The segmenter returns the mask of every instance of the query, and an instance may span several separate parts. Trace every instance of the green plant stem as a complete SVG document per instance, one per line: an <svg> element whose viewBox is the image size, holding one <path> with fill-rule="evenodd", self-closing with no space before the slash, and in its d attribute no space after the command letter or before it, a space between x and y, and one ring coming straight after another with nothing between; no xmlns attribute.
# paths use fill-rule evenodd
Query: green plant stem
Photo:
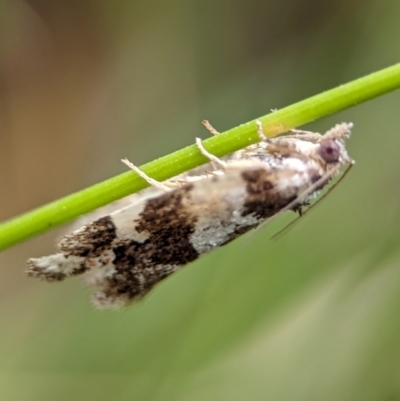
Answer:
<svg viewBox="0 0 400 401"><path fill-rule="evenodd" d="M7 248L31 237L49 230L73 219L80 215L147 187L147 183L135 173L129 171L19 216L0 224L0 250ZM299 102L259 118L263 125L266 135L272 137L284 132L289 129L350 107L396 89L400 87L400 63ZM148 175L160 181L170 178L207 162L194 145L192 145L139 167ZM217 156L223 156L254 143L259 140L256 128L256 119L203 141L205 148Z"/></svg>

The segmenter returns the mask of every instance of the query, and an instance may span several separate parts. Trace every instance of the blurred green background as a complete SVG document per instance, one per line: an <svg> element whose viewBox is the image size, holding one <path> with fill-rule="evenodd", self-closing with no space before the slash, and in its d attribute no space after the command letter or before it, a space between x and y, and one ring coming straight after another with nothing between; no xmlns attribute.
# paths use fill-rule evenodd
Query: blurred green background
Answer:
<svg viewBox="0 0 400 401"><path fill-rule="evenodd" d="M78 279L51 285L26 278L23 273L26 258L52 253L59 229L0 253L0 400L319 400L400 400L400 251L398 246L400 231L399 91L366 103L304 127L322 132L337 122L354 121L355 129L347 148L358 163L334 192L284 236L271 242L270 237L295 216L288 214L265 230L260 230L247 241L239 240L201 259L165 281L142 302L120 312L97 312L88 301L89 290ZM206 117L221 131L400 61L400 1L304 0L260 1L180 1L0 0L0 219L6 219L126 170L118 159L126 156L138 165L194 142L194 137L208 135L199 122Z"/></svg>

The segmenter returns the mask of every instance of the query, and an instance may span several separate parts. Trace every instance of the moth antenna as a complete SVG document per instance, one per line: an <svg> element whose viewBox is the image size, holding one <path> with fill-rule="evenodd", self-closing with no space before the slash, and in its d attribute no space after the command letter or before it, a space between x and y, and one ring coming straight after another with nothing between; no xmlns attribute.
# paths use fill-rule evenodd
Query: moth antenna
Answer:
<svg viewBox="0 0 400 401"><path fill-rule="evenodd" d="M323 200L328 194L332 192L335 187L342 181L349 172L353 166L355 164L349 163L347 167L337 181L332 184L325 193L318 198L315 202L297 217L276 233L269 239L273 240L276 239L286 232L291 228L304 216L309 212Z"/></svg>
<svg viewBox="0 0 400 401"><path fill-rule="evenodd" d="M269 225L269 224L288 210L292 209L301 199L306 197L316 190L325 181L331 177L335 175L340 168L340 166L333 169L314 183L295 199L283 208L278 212L256 227L245 239L247 242L258 230L263 229ZM306 213L304 211L303 215Z"/></svg>
<svg viewBox="0 0 400 401"><path fill-rule="evenodd" d="M316 133L316 132L304 130L295 129L292 129L288 130L289 135L290 134L302 136L305 137L303 136L311 135L315 136L316 135L320 136L320 134Z"/></svg>
<svg viewBox="0 0 400 401"><path fill-rule="evenodd" d="M273 240L277 239L282 235L290 230L291 227L292 229L294 225L313 207L308 208L310 209L305 210L303 214L298 216L284 227L272 236L270 239Z"/></svg>

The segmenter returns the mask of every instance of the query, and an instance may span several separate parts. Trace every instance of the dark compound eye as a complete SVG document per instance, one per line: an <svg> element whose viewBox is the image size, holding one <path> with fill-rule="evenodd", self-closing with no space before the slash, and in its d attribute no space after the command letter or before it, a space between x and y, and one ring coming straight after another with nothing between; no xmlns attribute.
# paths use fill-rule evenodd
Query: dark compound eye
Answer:
<svg viewBox="0 0 400 401"><path fill-rule="evenodd" d="M340 148L338 144L333 140L332 139L328 139L326 140L321 142L320 145L318 152L322 159L327 163L333 163L338 162L340 154Z"/></svg>

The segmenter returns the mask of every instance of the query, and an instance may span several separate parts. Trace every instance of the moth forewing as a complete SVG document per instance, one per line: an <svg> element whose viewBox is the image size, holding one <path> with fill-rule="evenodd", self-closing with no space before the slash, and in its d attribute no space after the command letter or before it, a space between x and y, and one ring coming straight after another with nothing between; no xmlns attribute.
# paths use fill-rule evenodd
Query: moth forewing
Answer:
<svg viewBox="0 0 400 401"><path fill-rule="evenodd" d="M51 281L62 280L67 277L85 273L88 282L96 287L94 301L99 307L110 308L122 306L142 297L155 285L175 271L215 248L224 245L267 220L287 210L297 210L308 203L350 159L347 154L344 141L350 134L351 124L339 124L324 135L313 133L302 136L298 131L292 135L271 139L263 139L258 145L253 145L222 160L208 153L199 140L196 141L199 150L218 168L210 173L182 177L159 184L138 170L136 166L126 163L159 190L140 201L102 217L63 237L59 244L60 253L28 261L28 275Z"/></svg>

